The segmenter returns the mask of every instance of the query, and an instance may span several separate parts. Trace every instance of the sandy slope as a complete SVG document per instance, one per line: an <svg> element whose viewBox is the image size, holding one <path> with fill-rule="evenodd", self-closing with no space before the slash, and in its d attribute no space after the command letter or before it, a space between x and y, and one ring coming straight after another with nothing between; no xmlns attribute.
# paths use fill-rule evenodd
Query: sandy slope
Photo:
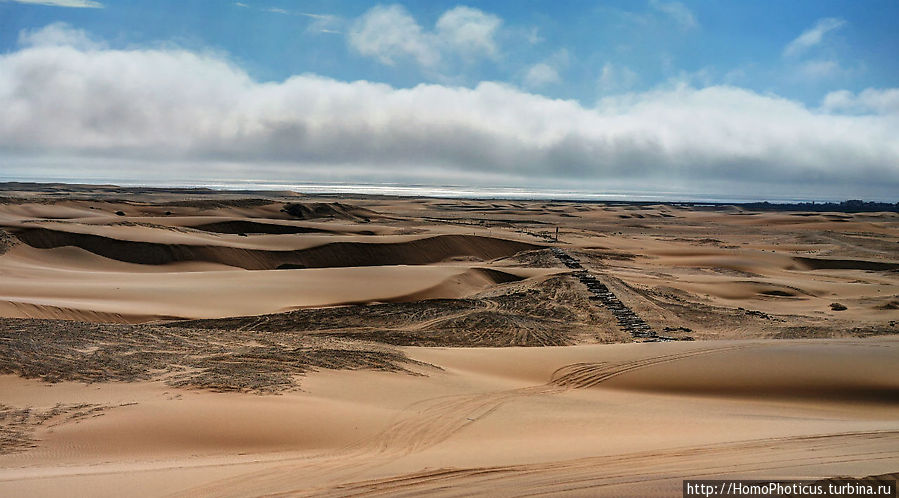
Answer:
<svg viewBox="0 0 899 498"><path fill-rule="evenodd" d="M58 317L55 310L71 310L67 316L74 317L79 313L94 312L110 321L135 321L164 318L211 318L279 312L300 307L382 301L387 302L432 298L458 298L495 284L502 275L489 273L472 265L384 266L262 271L249 271L205 263L184 263L160 266L136 265L123 263L111 264L89 253L73 248L51 249L63 264L44 265L47 255L32 257L33 249L18 247L0 260L0 274L4 275L0 289L0 314L16 317ZM511 270L523 276L545 275L548 271ZM520 278L510 273L508 279Z"/></svg>
<svg viewBox="0 0 899 498"><path fill-rule="evenodd" d="M814 477L881 474L899 471L899 339L899 216L894 213L783 213L661 205L626 205L562 202L371 198L306 199L292 193L241 194L55 186L13 193L22 199L0 202L0 333L0 492L0 496L76 496L437 495L597 494L628 496L678 496L683 477ZM547 247L563 248L655 331L696 342L599 344L634 340ZM9 316L131 323L170 318L228 318L224 320L132 326L8 319ZM399 347L407 345L561 345L565 347ZM10 374L52 379L100 379L95 383L44 383ZM350 303L388 304L306 310ZM172 385L241 390L224 393Z"/></svg>
<svg viewBox="0 0 899 498"><path fill-rule="evenodd" d="M831 341L738 341L511 349L408 349L410 355L446 370L423 369L427 378L396 374L326 371L306 376L302 391L273 397L174 390L158 384L44 385L7 376L1 379L7 404L37 407L77 401L109 406L100 416L38 429L41 446L29 452L0 456L0 494L115 496L126 486L133 495L240 496L280 493L342 496L371 491L413 496L425 492L439 495L606 492L619 495L675 495L683 477L823 477L836 474L868 474L892 472L899 468L899 382L893 374L899 341L884 338Z"/></svg>

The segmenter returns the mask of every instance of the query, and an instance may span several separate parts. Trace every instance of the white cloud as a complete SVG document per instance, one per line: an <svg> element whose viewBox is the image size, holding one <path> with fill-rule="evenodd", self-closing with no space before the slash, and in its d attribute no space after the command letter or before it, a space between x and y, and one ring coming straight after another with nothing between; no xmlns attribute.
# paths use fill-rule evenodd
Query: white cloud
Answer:
<svg viewBox="0 0 899 498"><path fill-rule="evenodd" d="M546 63L537 63L529 68L524 77L524 82L526 86L533 88L540 88L552 84L559 83L561 80L557 70L553 67Z"/></svg>
<svg viewBox="0 0 899 498"><path fill-rule="evenodd" d="M868 88L855 95L847 89L828 93L823 99L821 107L826 112L841 112L862 114L867 113L888 114L899 115L899 88L878 89Z"/></svg>
<svg viewBox="0 0 899 498"><path fill-rule="evenodd" d="M478 56L483 55L494 58L497 54L497 48L495 36L502 22L497 16L485 13L477 9L463 6L459 6L444 12L436 23L436 33L439 40L466 54Z"/></svg>
<svg viewBox="0 0 899 498"><path fill-rule="evenodd" d="M723 75L722 82L728 85L737 85L741 81L745 81L748 75L747 70L751 65L746 65L732 69Z"/></svg>
<svg viewBox="0 0 899 498"><path fill-rule="evenodd" d="M296 16L309 18L311 21L307 26L305 31L308 33L320 33L341 34L340 28L343 22L342 18L338 16L329 14L322 14L287 10L282 8L272 7L260 7L255 10L288 16ZM253 8L249 5L241 2L233 2L233 5L242 8Z"/></svg>
<svg viewBox="0 0 899 498"><path fill-rule="evenodd" d="M797 69L800 76L811 79L822 79L834 76L843 71L838 62L831 60L812 60L800 64Z"/></svg>
<svg viewBox="0 0 899 498"><path fill-rule="evenodd" d="M534 89L544 87L548 85L560 83L561 79L559 72L567 68L570 62L570 55L566 49L559 49L543 61L530 66L524 74L523 79L524 86Z"/></svg>
<svg viewBox="0 0 899 498"><path fill-rule="evenodd" d="M50 6L74 8L104 8L103 4L99 2L91 0L2 0L5 1L10 1L19 3Z"/></svg>
<svg viewBox="0 0 899 498"><path fill-rule="evenodd" d="M728 86L697 88L685 85L606 98L593 107L527 93L503 84L484 82L473 88L425 85L402 89L365 81L347 82L311 75L294 76L282 82L258 83L234 65L213 55L174 49L93 49L39 40L60 38L32 33L30 45L0 55L0 160L6 171L22 171L54 161L65 166L69 176L89 176L101 164L121 176L184 178L185 171L197 178L342 179L377 181L495 183L545 186L565 181L581 186L636 185L684 183L695 186L716 182L733 193L773 192L776 187L793 194L798 186L820 190L829 186L841 197L883 192L894 198L899 186L899 120L892 114L836 115L783 98ZM860 102L894 102L894 93L883 92L849 96Z"/></svg>
<svg viewBox="0 0 899 498"><path fill-rule="evenodd" d="M387 65L394 65L397 59L411 58L423 66L435 66L440 60L440 54L436 47L431 34L425 33L415 20L404 7L397 5L383 6L379 5L372 8L354 23L349 32L348 39L350 46L362 55L373 57Z"/></svg>
<svg viewBox="0 0 899 498"><path fill-rule="evenodd" d="M339 29L343 23L343 19L339 16L328 14L319 14L303 12L298 12L297 15L309 18L313 21L306 28L306 32L313 32L335 34L339 34L342 32Z"/></svg>
<svg viewBox="0 0 899 498"><path fill-rule="evenodd" d="M497 57L498 49L495 37L502 23L500 18L474 8L461 6L448 10L441 15L432 31L424 30L404 7L395 4L390 6L379 5L372 8L355 21L349 32L348 41L351 48L363 55L372 57L387 65L394 65L399 59L409 59L431 69L448 56L458 55L470 60L482 57Z"/></svg>
<svg viewBox="0 0 899 498"><path fill-rule="evenodd" d="M694 15L686 6L681 3L676 1L666 2L659 0L650 0L650 6L654 9L668 16L677 23L681 29L686 30L697 28L699 25Z"/></svg>
<svg viewBox="0 0 899 498"><path fill-rule="evenodd" d="M341 34L340 28L343 26L343 20L341 17L329 14L311 14L307 12L300 12L298 15L312 19L312 20L306 28L307 32L320 33Z"/></svg>
<svg viewBox="0 0 899 498"><path fill-rule="evenodd" d="M832 31L842 27L846 24L845 20L837 18L822 18L816 22L814 26L806 30L784 48L783 56L794 57L806 52L810 48L820 44L824 39L825 35Z"/></svg>
<svg viewBox="0 0 899 498"><path fill-rule="evenodd" d="M598 81L599 90L603 93L612 93L631 89L639 80L638 75L626 66L617 66L611 63L605 63L602 69Z"/></svg>
<svg viewBox="0 0 899 498"><path fill-rule="evenodd" d="M51 24L39 29L31 30L24 30L19 33L18 40L18 44L23 47L38 46L66 46L86 50L104 48L106 45L91 38L88 34L81 30L72 29L69 25L60 22Z"/></svg>

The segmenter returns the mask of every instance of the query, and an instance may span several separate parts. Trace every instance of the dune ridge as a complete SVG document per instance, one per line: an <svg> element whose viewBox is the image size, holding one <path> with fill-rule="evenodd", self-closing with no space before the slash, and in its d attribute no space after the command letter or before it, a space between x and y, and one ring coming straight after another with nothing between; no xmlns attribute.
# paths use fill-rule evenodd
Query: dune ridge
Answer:
<svg viewBox="0 0 899 498"><path fill-rule="evenodd" d="M259 271L229 270L157 272L95 272L83 269L54 272L43 269L18 269L5 280L0 300L0 314L15 317L89 319L93 321L134 323L154 320L216 318L238 315L255 315L314 307L344 306L353 304L398 303L428 299L460 299L500 283L525 279L512 274L459 264L429 265L320 268L278 271Z"/></svg>
<svg viewBox="0 0 899 498"><path fill-rule="evenodd" d="M289 203L284 206L283 211L284 212L295 218L307 220L321 218L334 218L367 222L374 217L379 217L380 214L372 210L339 202L317 202L315 203Z"/></svg>
<svg viewBox="0 0 899 498"><path fill-rule="evenodd" d="M34 248L45 249L69 246L78 247L107 258L136 264L157 265L187 261L213 262L251 270L276 269L279 265L289 264L295 267L316 268L397 265L403 264L420 265L441 262L451 258L467 257L488 260L512 255L520 251L536 249L542 246L513 240L473 235L439 235L398 243L332 242L306 249L292 251L247 249L231 247L157 243L122 240L102 236L42 228L29 228L13 232L18 240Z"/></svg>

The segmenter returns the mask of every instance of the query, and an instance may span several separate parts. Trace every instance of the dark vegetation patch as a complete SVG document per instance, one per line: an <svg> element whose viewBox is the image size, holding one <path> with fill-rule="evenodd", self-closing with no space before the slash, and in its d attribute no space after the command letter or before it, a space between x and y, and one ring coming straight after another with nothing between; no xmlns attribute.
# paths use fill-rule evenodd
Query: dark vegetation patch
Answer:
<svg viewBox="0 0 899 498"><path fill-rule="evenodd" d="M681 242L685 242L696 245L723 247L727 248L736 246L727 246L726 243L719 239L707 237L701 238L673 237L675 238L665 239L666 240Z"/></svg>
<svg viewBox="0 0 899 498"><path fill-rule="evenodd" d="M414 346L500 347L507 346L557 346L574 344L577 336L594 331L599 320L609 320L598 315L581 287L573 277L565 275L550 278L536 286L512 291L508 293L469 299L438 299L413 302L306 309L268 315L171 322L166 326L200 329L237 329L261 332L286 332L307 333L322 337L336 337L372 341L395 345ZM607 338L597 337L601 342Z"/></svg>
<svg viewBox="0 0 899 498"><path fill-rule="evenodd" d="M380 345L310 336L294 332L260 334L243 330L193 329L148 325L104 324L71 321L9 318L0 320L0 374L14 374L27 378L36 378L48 382L73 381L85 382L130 381L161 379L172 385L223 391L269 393L297 387L296 377L317 369L363 369L411 373L408 367L414 364L423 365L408 358L397 350Z"/></svg>
<svg viewBox="0 0 899 498"><path fill-rule="evenodd" d="M18 240L13 236L4 230L0 229L0 255L4 254L15 245L17 244Z"/></svg>
<svg viewBox="0 0 899 498"><path fill-rule="evenodd" d="M57 403L53 408L45 409L28 407L24 408L18 408L0 403L0 454L12 453L29 449L37 446L34 434L38 427L53 427L65 423L103 415L104 411L111 406L84 403L76 404L65 404Z"/></svg>
<svg viewBox="0 0 899 498"><path fill-rule="evenodd" d="M772 338L777 339L822 338L847 337L867 337L885 335L895 335L899 332L896 328L885 325L879 325L877 326L849 327L815 326L790 326L781 328Z"/></svg>
<svg viewBox="0 0 899 498"><path fill-rule="evenodd" d="M585 248L580 251L572 251L571 253L583 261L591 263L601 264L603 260L632 261L638 257L634 254L612 250L604 249L599 249Z"/></svg>
<svg viewBox="0 0 899 498"><path fill-rule="evenodd" d="M844 212L849 213L872 212L899 212L899 202L893 203L876 202L857 200L849 200L836 203L829 202L823 203L817 202L785 203L775 203L763 202L736 204L745 209L771 211L799 211L822 212Z"/></svg>
<svg viewBox="0 0 899 498"><path fill-rule="evenodd" d="M565 268L549 248L542 248L527 251L523 251L511 256L498 260L505 264L513 263L517 266L540 268Z"/></svg>

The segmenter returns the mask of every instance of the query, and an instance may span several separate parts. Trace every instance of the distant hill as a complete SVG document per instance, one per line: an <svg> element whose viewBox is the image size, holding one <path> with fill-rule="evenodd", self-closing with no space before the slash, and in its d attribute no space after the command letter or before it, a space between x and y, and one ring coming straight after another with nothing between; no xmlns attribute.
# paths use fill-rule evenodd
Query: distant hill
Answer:
<svg viewBox="0 0 899 498"><path fill-rule="evenodd" d="M868 212L899 212L899 203L867 202L860 200L847 200L837 203L818 203L814 202L792 203L778 203L762 202L738 204L739 207L752 210L781 211L804 211L827 212L845 212L849 213Z"/></svg>

